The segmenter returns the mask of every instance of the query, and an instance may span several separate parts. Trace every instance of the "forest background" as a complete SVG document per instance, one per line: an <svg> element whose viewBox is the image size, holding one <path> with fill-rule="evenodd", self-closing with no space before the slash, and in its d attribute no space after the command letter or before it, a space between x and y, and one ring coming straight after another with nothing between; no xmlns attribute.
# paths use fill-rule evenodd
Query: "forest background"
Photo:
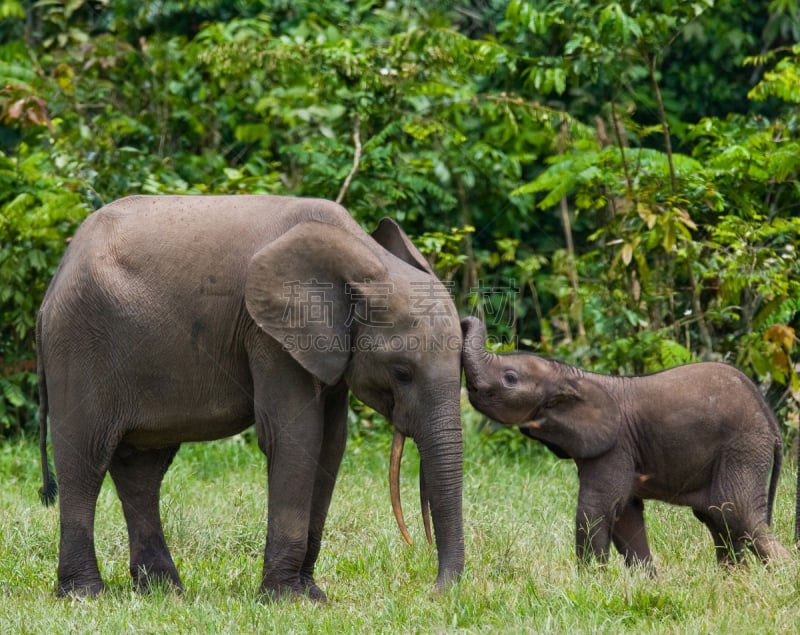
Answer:
<svg viewBox="0 0 800 635"><path fill-rule="evenodd" d="M694 360L717 359L735 364L761 384L784 426L788 442L798 426L800 386L795 365L800 309L800 5L797 0L622 0L471 0L457 1L211 0L142 2L138 0L0 0L0 439L36 430L35 318L43 293L76 227L91 211L121 196L142 193L271 193L323 197L341 201L368 231L385 215L396 218L429 257L464 313L484 316L499 346L527 348L605 373L642 373ZM353 425L369 424L363 406Z"/></svg>

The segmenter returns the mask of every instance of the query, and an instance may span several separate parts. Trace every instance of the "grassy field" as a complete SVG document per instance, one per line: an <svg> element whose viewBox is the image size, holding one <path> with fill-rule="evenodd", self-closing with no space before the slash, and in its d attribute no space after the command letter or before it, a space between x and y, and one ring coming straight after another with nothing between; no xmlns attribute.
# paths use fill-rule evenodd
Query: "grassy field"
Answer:
<svg viewBox="0 0 800 635"><path fill-rule="evenodd" d="M532 443L503 434L499 440L474 431L474 419L467 417L464 505L468 570L460 583L442 595L431 592L436 572L435 551L426 544L416 503L418 459L408 443L403 474L405 512L415 544L409 547L402 543L390 510L387 480L389 434L376 434L349 445L328 522L316 578L331 600L324 607L304 601L268 603L257 595L266 526L265 462L254 443L246 438L183 446L164 483L162 509L166 533L187 590L182 596L157 591L143 597L132 592L127 570L127 540L121 510L111 483L106 482L99 500L96 543L107 592L95 600L57 600L53 594L57 556L57 513L38 504L39 470L36 441L6 443L0 450L0 633L433 633L437 632L510 633L795 633L800 631L800 559L769 570L755 564L727 573L716 568L710 536L688 510L650 502L647 513L651 542L659 572L657 579L625 570L618 555L606 568L577 569L573 555L573 516L578 483L573 463L554 459ZM780 539L789 546L793 525L794 461L786 462L776 505L775 526Z"/></svg>

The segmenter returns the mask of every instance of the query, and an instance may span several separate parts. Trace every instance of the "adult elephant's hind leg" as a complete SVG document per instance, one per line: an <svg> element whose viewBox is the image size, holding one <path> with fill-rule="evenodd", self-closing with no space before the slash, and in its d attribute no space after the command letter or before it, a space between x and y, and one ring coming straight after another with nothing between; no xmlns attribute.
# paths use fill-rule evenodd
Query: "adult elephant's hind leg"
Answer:
<svg viewBox="0 0 800 635"><path fill-rule="evenodd" d="M123 444L116 450L109 469L121 502L128 529L130 548L130 570L134 586L139 591L146 591L156 582L164 582L182 590L182 584L166 543L160 518L159 507L160 488L163 477L178 450L178 446L159 449L139 449Z"/></svg>
<svg viewBox="0 0 800 635"><path fill-rule="evenodd" d="M98 443L91 427L82 425L81 421L92 421L98 419L94 413L80 411L73 407L72 418L66 419L51 415L51 424L55 465L59 486L60 536L57 595L62 597L67 595L92 596L99 594L104 588L95 552L94 527L97 501L114 446L114 439L104 439L105 443Z"/></svg>
<svg viewBox="0 0 800 635"><path fill-rule="evenodd" d="M94 538L94 523L97 500L106 469L95 468L84 458L86 454L80 444L54 443L55 463L59 484L60 539L56 594L61 597L69 595L94 596L102 592L104 588L96 556Z"/></svg>

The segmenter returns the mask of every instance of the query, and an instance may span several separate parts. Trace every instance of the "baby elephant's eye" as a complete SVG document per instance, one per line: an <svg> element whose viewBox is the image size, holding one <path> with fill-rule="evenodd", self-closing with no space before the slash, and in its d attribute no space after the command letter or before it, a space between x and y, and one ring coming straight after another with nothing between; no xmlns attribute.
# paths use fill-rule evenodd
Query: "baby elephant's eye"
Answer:
<svg viewBox="0 0 800 635"><path fill-rule="evenodd" d="M503 374L502 379L504 384L509 387L515 386L519 383L519 378L516 372L512 370L506 370Z"/></svg>

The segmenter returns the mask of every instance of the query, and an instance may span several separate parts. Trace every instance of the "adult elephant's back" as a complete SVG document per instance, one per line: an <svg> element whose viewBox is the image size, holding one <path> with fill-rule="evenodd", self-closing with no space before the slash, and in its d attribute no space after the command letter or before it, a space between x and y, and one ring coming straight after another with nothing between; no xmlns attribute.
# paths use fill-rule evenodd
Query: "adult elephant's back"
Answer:
<svg viewBox="0 0 800 635"><path fill-rule="evenodd" d="M247 196L134 196L117 201L91 214L77 231L47 292L40 314L42 352L52 406L70 408L75 397L95 403L98 411L116 413L116 420L105 425L119 428L127 441L145 447L225 437L242 430L253 422L253 387L246 344L249 338L260 338L263 346L273 346L276 360L289 357L279 344L257 329L246 309L244 300L246 272L253 255L302 221L315 220L353 232L353 240L366 235L345 210L331 201L285 197ZM87 370L85 377L75 373L76 367ZM100 376L108 379L101 384L93 379ZM213 399L203 399L212 388ZM57 421L61 412L50 412Z"/></svg>

